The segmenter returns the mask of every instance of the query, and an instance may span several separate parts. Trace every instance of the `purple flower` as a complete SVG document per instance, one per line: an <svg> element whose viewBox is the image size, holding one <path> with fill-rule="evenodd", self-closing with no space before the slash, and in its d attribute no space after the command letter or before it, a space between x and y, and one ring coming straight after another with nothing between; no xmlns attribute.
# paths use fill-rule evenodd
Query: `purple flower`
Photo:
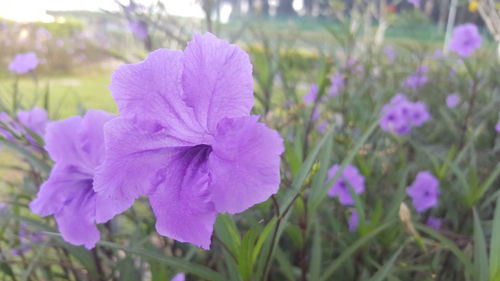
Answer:
<svg viewBox="0 0 500 281"><path fill-rule="evenodd" d="M457 106L459 104L460 100L460 95L456 93L452 93L454 94L449 94L446 99L446 104L449 108L453 108Z"/></svg>
<svg viewBox="0 0 500 281"><path fill-rule="evenodd" d="M459 55L463 57L467 57L471 56L473 52L481 46L482 40L481 36L479 33L477 26L471 23L468 23L455 27L449 46L450 50L455 52Z"/></svg>
<svg viewBox="0 0 500 281"><path fill-rule="evenodd" d="M45 133L45 129L48 122L48 115L45 109L34 107L33 109L25 111L18 111L17 116L21 124L26 128L32 131L41 136Z"/></svg>
<svg viewBox="0 0 500 281"><path fill-rule="evenodd" d="M340 92L341 89L345 87L344 77L342 74L338 73L330 77L331 86L329 91L329 95L332 96L338 96Z"/></svg>
<svg viewBox="0 0 500 281"><path fill-rule="evenodd" d="M420 0L407 0L408 2L408 3L412 4L415 8L419 8L420 6Z"/></svg>
<svg viewBox="0 0 500 281"><path fill-rule="evenodd" d="M499 119L495 127L496 131L499 132L500 132L500 113L499 115Z"/></svg>
<svg viewBox="0 0 500 281"><path fill-rule="evenodd" d="M13 60L9 65L9 71L14 72L18 74L24 74L29 72L35 69L37 66L39 62L37 57L35 53L31 52L29 52L25 53L17 54Z"/></svg>
<svg viewBox="0 0 500 281"><path fill-rule="evenodd" d="M185 281L185 274L183 273L179 273L173 277L174 278L170 280L172 281Z"/></svg>
<svg viewBox="0 0 500 281"><path fill-rule="evenodd" d="M99 239L99 232L95 224L95 215L97 211L101 213L113 213L124 210L121 205L110 205L93 191L93 179L96 168L102 163L104 154L103 135L103 125L115 116L102 111L90 110L84 117L76 116L60 121L49 123L45 137L46 149L55 164L48 179L41 187L35 200L30 203L30 207L33 212L42 216L54 215L60 232L65 241L75 245L83 245L88 249L93 248Z"/></svg>
<svg viewBox="0 0 500 281"><path fill-rule="evenodd" d="M351 233L356 231L359 225L359 214L354 210L353 210L350 217L348 221L348 228Z"/></svg>
<svg viewBox="0 0 500 281"><path fill-rule="evenodd" d="M303 99L305 103L310 104L314 103L315 100L318 93L318 85L314 83L313 82L310 86L310 90L308 94L305 95Z"/></svg>
<svg viewBox="0 0 500 281"><path fill-rule="evenodd" d="M332 197L338 197L341 204L346 205L354 205L354 200L351 195L349 188L350 185L355 193L359 194L363 193L365 189L364 178L356 167L352 165L347 165L344 169L342 175L334 182L332 186L328 192L328 195ZM334 177L340 167L337 163L331 167L328 173L329 179L330 180Z"/></svg>
<svg viewBox="0 0 500 281"><path fill-rule="evenodd" d="M439 181L428 171L422 171L417 174L416 178L412 184L407 189L407 194L412 198L412 202L416 209L419 213L423 212L428 209L434 207L438 204L439 195L440 195L439 185Z"/></svg>
<svg viewBox="0 0 500 281"><path fill-rule="evenodd" d="M12 127L13 121L10 116L6 113L4 112L0 112L0 136L4 136L3 137L8 140L13 140L14 138L9 130L9 129L12 130Z"/></svg>
<svg viewBox="0 0 500 281"><path fill-rule="evenodd" d="M394 62L394 59L395 61L397 55L392 45L388 45L384 47L384 51L389 62Z"/></svg>
<svg viewBox="0 0 500 281"><path fill-rule="evenodd" d="M424 102L415 102L410 108L410 115L411 125L414 126L421 126L430 119L430 115Z"/></svg>
<svg viewBox="0 0 500 281"><path fill-rule="evenodd" d="M436 49L435 52L434 52L432 57L436 59L442 58L444 55L442 50L440 49Z"/></svg>
<svg viewBox="0 0 500 281"><path fill-rule="evenodd" d="M426 75L427 71L427 67L423 66L420 66L415 74L410 75L404 82L403 85L404 87L412 89L413 91L417 91L417 90L428 82L428 78Z"/></svg>
<svg viewBox="0 0 500 281"><path fill-rule="evenodd" d="M152 52L142 63L121 66L113 75L110 88L122 116L109 122L105 127L106 158L96 173L94 189L99 193L109 198L109 205L125 202L129 207L142 194L147 195L156 219L156 229L160 234L182 242L189 242L208 250L215 219L219 212L238 213L266 200L278 190L280 182L280 156L283 151L283 143L279 134L258 121L258 116L250 116L253 100L252 66L247 54L236 46L219 39L210 33L196 35L183 52L163 49ZM109 221L115 214L102 214L97 208L97 222Z"/></svg>
<svg viewBox="0 0 500 281"><path fill-rule="evenodd" d="M442 224L442 220L439 218L434 217L430 215L426 222L427 225L432 228L438 231L439 230L441 229Z"/></svg>
<svg viewBox="0 0 500 281"><path fill-rule="evenodd" d="M386 131L393 132L399 135L405 135L409 133L413 126L421 126L431 118L426 106L423 102L416 102L414 103L408 100L404 94L398 94L392 98L390 103L385 105L382 109L381 114L382 116L379 123L382 129Z"/></svg>
<svg viewBox="0 0 500 281"><path fill-rule="evenodd" d="M129 28L136 37L140 40L145 40L148 36L148 32L146 24L142 21L132 20L129 23Z"/></svg>
<svg viewBox="0 0 500 281"><path fill-rule="evenodd" d="M328 126L328 121L324 120L322 121L321 121L317 127L317 129L318 131L323 133L324 132L327 130Z"/></svg>

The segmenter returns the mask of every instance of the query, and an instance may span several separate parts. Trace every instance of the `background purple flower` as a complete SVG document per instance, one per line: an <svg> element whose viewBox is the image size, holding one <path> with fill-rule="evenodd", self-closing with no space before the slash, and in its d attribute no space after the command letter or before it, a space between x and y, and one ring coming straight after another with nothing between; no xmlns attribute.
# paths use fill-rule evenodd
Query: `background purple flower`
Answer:
<svg viewBox="0 0 500 281"><path fill-rule="evenodd" d="M101 198L93 191L93 179L96 167L101 164L104 155L103 138L103 125L115 116L102 111L90 110L84 117L76 116L60 121L49 123L45 137L46 149L55 164L48 179L41 187L35 200L30 203L30 207L33 212L42 216L54 215L60 232L65 241L75 245L83 245L88 249L93 248L99 239L99 232L95 224L95 215L97 211L104 213L123 211L119 205L111 205L106 202L101 202Z"/></svg>
<svg viewBox="0 0 500 281"><path fill-rule="evenodd" d="M358 215L357 211L353 210L350 217L348 221L348 224L349 232L351 232L351 233L356 231L359 225L359 213Z"/></svg>
<svg viewBox="0 0 500 281"><path fill-rule="evenodd" d="M9 71L14 72L18 74L24 74L29 72L35 69L37 66L39 62L37 57L35 53L31 52L29 52L25 53L17 54L13 60L9 65Z"/></svg>
<svg viewBox="0 0 500 281"><path fill-rule="evenodd" d="M481 36L479 33L477 26L471 23L467 23L456 27L453 31L453 35L450 41L449 49L455 52L459 55L463 57L467 57L471 56L473 52L481 46L482 40Z"/></svg>
<svg viewBox="0 0 500 281"><path fill-rule="evenodd" d="M344 88L345 86L344 77L342 74L338 73L330 77L331 87L330 85L329 94L331 96L338 96L340 92L340 90Z"/></svg>
<svg viewBox="0 0 500 281"><path fill-rule="evenodd" d="M499 115L499 119L497 123L495 128L497 132L500 132L500 113Z"/></svg>
<svg viewBox="0 0 500 281"><path fill-rule="evenodd" d="M310 86L310 90L309 90L308 94L305 95L303 99L305 103L310 104L314 103L315 100L318 93L318 85L314 83L313 82Z"/></svg>
<svg viewBox="0 0 500 281"><path fill-rule="evenodd" d="M22 111L18 111L17 114L20 123L26 128L32 131L41 136L45 133L45 129L47 124L49 120L47 111L44 109L35 107L30 110Z"/></svg>
<svg viewBox="0 0 500 281"><path fill-rule="evenodd" d="M179 273L175 275L171 281L185 281L185 274L183 273Z"/></svg>
<svg viewBox="0 0 500 281"><path fill-rule="evenodd" d="M428 171L422 171L417 174L416 178L412 184L407 189L407 194L412 198L412 202L418 212L420 213L430 208L435 207L438 203L440 193L439 186L439 181Z"/></svg>
<svg viewBox="0 0 500 281"><path fill-rule="evenodd" d="M144 40L148 37L148 33L147 26L143 21L133 20L132 19L129 23L129 28L136 37L140 40Z"/></svg>
<svg viewBox="0 0 500 281"><path fill-rule="evenodd" d="M328 192L328 195L332 197L338 197L341 204L346 205L353 205L354 201L349 190L349 186L351 186L355 193L359 194L363 193L365 189L364 178L356 167L352 165L347 165L343 171L342 175L334 182L332 186ZM327 179L330 180L333 178L340 167L337 163L331 167L328 173L329 178Z"/></svg>
<svg viewBox="0 0 500 281"><path fill-rule="evenodd" d="M419 8L420 6L420 0L407 0L408 2L408 3L412 4L415 8Z"/></svg>
<svg viewBox="0 0 500 281"><path fill-rule="evenodd" d="M380 125L383 130L395 133L399 135L405 135L411 132L412 127L417 126L417 127L422 125L429 120L431 116L427 109L426 105L422 102L412 102L407 99L405 95L401 94L398 94L392 98L390 103L385 105L384 106L381 111L381 118L379 122Z"/></svg>
<svg viewBox="0 0 500 281"><path fill-rule="evenodd" d="M395 61L397 55L395 51L393 46L392 45L388 45L384 47L384 53L385 53L387 58L389 62L394 62L394 59Z"/></svg>
<svg viewBox="0 0 500 281"><path fill-rule="evenodd" d="M456 93L452 93L454 94L449 94L446 99L446 103L447 107L452 108L456 107L459 104L460 100L460 95Z"/></svg>
<svg viewBox="0 0 500 281"><path fill-rule="evenodd" d="M143 194L147 195L156 219L156 229L160 234L182 242L189 242L205 249L209 249L215 220L218 212L237 213L266 200L278 190L280 182L280 156L283 151L282 139L277 132L258 122L258 116L249 116L253 103L253 88L252 67L248 55L238 47L220 39L209 33L196 35L183 52L163 49L152 52L142 63L121 66L113 75L110 88L122 116L109 122L105 128L106 159L96 173L94 190L110 199L106 204L125 204L130 207L136 198ZM116 213L102 213L97 208L97 222L103 222L112 218Z"/></svg>
<svg viewBox="0 0 500 281"><path fill-rule="evenodd" d="M440 230L442 225L442 220L439 218L438 218L431 216L430 215L426 222L427 225L432 228L436 230Z"/></svg>
<svg viewBox="0 0 500 281"><path fill-rule="evenodd" d="M321 121L317 127L317 130L320 132L325 132L327 130L328 126L328 121L324 120L322 121Z"/></svg>
<svg viewBox="0 0 500 281"><path fill-rule="evenodd" d="M413 74L406 78L406 79L403 84L404 87L412 89L413 91L417 91L417 90L428 82L428 78L426 74L428 70L426 66L420 66L417 70L415 74Z"/></svg>

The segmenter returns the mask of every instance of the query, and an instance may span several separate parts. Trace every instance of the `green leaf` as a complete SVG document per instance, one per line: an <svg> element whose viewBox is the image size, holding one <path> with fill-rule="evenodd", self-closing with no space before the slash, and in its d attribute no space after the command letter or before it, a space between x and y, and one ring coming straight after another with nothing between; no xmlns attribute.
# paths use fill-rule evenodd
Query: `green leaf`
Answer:
<svg viewBox="0 0 500 281"><path fill-rule="evenodd" d="M386 279L390 273L392 268L393 268L395 262L401 253L404 247L405 246L401 246L393 256L389 259L385 265L381 267L373 277L368 280L371 281L382 281Z"/></svg>
<svg viewBox="0 0 500 281"><path fill-rule="evenodd" d="M310 275L309 280L318 280L320 276L321 272L322 257L321 240L321 228L320 224L316 221L312 242L311 258L309 267L310 269Z"/></svg>
<svg viewBox="0 0 500 281"><path fill-rule="evenodd" d="M10 148L11 149L26 159L33 167L37 169L41 172L45 174L47 174L50 172L51 168L49 165L42 160L37 157L29 151L20 145L8 141L0 137L0 144Z"/></svg>
<svg viewBox="0 0 500 281"><path fill-rule="evenodd" d="M360 248L369 242L379 234L383 231L391 226L397 221L392 220L385 223L359 239L354 243L347 248L348 249L343 250L341 255L337 258L328 266L323 274L319 280L324 281L331 280L331 275L345 262Z"/></svg>
<svg viewBox="0 0 500 281"><path fill-rule="evenodd" d="M198 276L207 280L215 281L226 280L225 276L207 267L196 264L174 257L161 255L155 252L143 249L119 245L111 242L101 241L98 245L128 252L128 253L138 255L146 258L155 260L159 262L173 267L180 271L190 273L194 275Z"/></svg>
<svg viewBox="0 0 500 281"><path fill-rule="evenodd" d="M238 263L238 267L241 277L245 281L250 280L253 274L254 261L253 258L253 248L255 243L256 237L257 226L254 226L245 234L241 242L241 245L239 250Z"/></svg>
<svg viewBox="0 0 500 281"><path fill-rule="evenodd" d="M141 280L141 278L140 274L136 269L134 265L133 259L129 257L126 257L126 258L118 262L117 266L116 264L116 269L119 273L119 281L132 281Z"/></svg>
<svg viewBox="0 0 500 281"><path fill-rule="evenodd" d="M277 220L275 216L265 227L260 234L258 239L256 243L252 254L252 258L254 262L256 261L258 257L264 243L267 239L272 230L275 225Z"/></svg>
<svg viewBox="0 0 500 281"><path fill-rule="evenodd" d="M481 226L481 222L477 213L476 209L474 207L473 211L474 219L474 232L473 236L474 246L474 264L475 276L478 278L477 281L488 281L488 271L489 273L488 265L488 261L486 244L483 230Z"/></svg>
<svg viewBox="0 0 500 281"><path fill-rule="evenodd" d="M490 280L495 281L497 280L500 273L500 196L498 196L496 204L494 217L493 220L492 232L491 236L490 253Z"/></svg>
<svg viewBox="0 0 500 281"><path fill-rule="evenodd" d="M454 242L445 237L433 229L421 224L414 224L416 229L429 235L439 241L455 255L460 262L464 265L465 269L465 273L469 275L469 276L473 276L473 267L471 262L463 252L456 246Z"/></svg>
<svg viewBox="0 0 500 281"><path fill-rule="evenodd" d="M228 247L234 257L238 255L238 250L240 247L241 241L239 233L234 222L232 218L229 214L220 214L217 219L215 226L215 231L218 238Z"/></svg>

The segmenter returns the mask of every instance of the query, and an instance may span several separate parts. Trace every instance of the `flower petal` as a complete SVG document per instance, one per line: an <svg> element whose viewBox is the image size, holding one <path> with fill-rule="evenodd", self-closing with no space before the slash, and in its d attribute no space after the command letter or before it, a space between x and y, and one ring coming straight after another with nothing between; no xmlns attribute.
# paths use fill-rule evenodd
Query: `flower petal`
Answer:
<svg viewBox="0 0 500 281"><path fill-rule="evenodd" d="M86 114L82 121L81 126L79 133L80 142L81 146L80 149L84 152L83 156L90 167L97 167L103 161L104 151L104 124L116 116L107 112L99 110L89 110Z"/></svg>
<svg viewBox="0 0 500 281"><path fill-rule="evenodd" d="M63 162L67 164L81 165L83 157L78 146L79 142L79 132L82 120L82 117L78 116L74 116L64 120L52 122L47 125L46 132L44 137L45 143L45 148L53 161L58 162Z"/></svg>
<svg viewBox="0 0 500 281"><path fill-rule="evenodd" d="M64 208L59 212L54 215L60 232L65 241L75 245L83 245L88 249L93 248L100 238L99 232L94 222L95 204L95 194L90 186L86 188L80 188L73 193L73 197L66 202Z"/></svg>
<svg viewBox="0 0 500 281"><path fill-rule="evenodd" d="M211 150L209 146L203 145L187 148L177 153L171 163L161 172L163 180L154 193L149 196L150 204L157 219L156 224L156 229L160 234L182 242L189 242L205 249L209 249L210 245L210 240L213 229L213 225L217 214L214 209L213 205L210 201L210 196L208 188L210 178L206 168L207 158Z"/></svg>
<svg viewBox="0 0 500 281"><path fill-rule="evenodd" d="M258 116L231 118L223 119L218 126L212 153L209 158L209 169L212 180L210 188L212 193L212 199L218 212L237 213L266 200L278 190L280 182L280 156L284 149L281 137L277 132L268 128L262 123L257 122Z"/></svg>
<svg viewBox="0 0 500 281"><path fill-rule="evenodd" d="M147 194L152 192L159 181L156 173L169 164L178 151L182 150L186 147L192 146L191 144L174 138L164 133L163 131L155 132L144 131L131 122L122 118L117 118L108 122L104 127L106 156L103 163L97 169L94 180L94 190L99 193L104 197L117 201L116 204L125 205L130 206L136 198L143 194ZM96 216L99 222L107 221L112 218L112 214L103 209L98 208ZM118 207L119 210L126 207Z"/></svg>
<svg viewBox="0 0 500 281"><path fill-rule="evenodd" d="M181 51L176 51L164 49L153 51L142 63L123 65L113 73L110 89L122 116L152 130L164 129L179 138L189 140L193 138L198 141L200 135L204 134L204 128L194 119L193 109L187 106L182 99L182 93L181 80L183 55Z"/></svg>
<svg viewBox="0 0 500 281"><path fill-rule="evenodd" d="M253 90L252 67L248 55L240 48L216 37L212 34L207 33L203 35L195 35L193 41L189 42L184 52L184 67L182 79L186 103L194 109L197 120L211 132L215 131L218 121L226 117L235 117L248 116L253 105Z"/></svg>

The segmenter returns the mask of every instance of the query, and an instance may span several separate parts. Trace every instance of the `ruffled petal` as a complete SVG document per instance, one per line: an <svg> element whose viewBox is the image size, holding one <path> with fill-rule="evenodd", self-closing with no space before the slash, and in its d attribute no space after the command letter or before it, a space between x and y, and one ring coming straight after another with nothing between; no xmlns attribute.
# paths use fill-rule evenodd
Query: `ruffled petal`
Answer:
<svg viewBox="0 0 500 281"><path fill-rule="evenodd" d="M42 216L54 215L64 208L66 202L74 197L74 194L79 192L80 189L87 189L92 187L92 176L77 166L69 165L63 165L55 164L47 181L41 186L36 198L30 204L30 208L33 212Z"/></svg>
<svg viewBox="0 0 500 281"><path fill-rule="evenodd" d="M189 42L184 52L184 67L182 78L185 100L188 105L193 107L197 120L211 132L215 131L218 121L226 117L235 117L248 116L253 105L253 90L252 67L248 55L240 48L216 37L212 34L208 33L202 35L195 35L193 41Z"/></svg>
<svg viewBox="0 0 500 281"><path fill-rule="evenodd" d="M79 132L82 120L82 117L78 116L74 116L64 120L52 122L47 125L45 136L44 138L45 142L45 148L49 154L52 160L58 163L62 163L80 165L84 162L84 158L80 149Z"/></svg>
<svg viewBox="0 0 500 281"><path fill-rule="evenodd" d="M164 131L155 132L145 131L131 122L122 118L117 118L108 122L105 126L105 151L106 156L103 163L97 169L94 180L94 190L99 193L104 197L117 201L117 204L130 206L136 198L143 194L147 194L153 192L155 188L161 180L161 175L157 175L159 171L172 162L178 152L188 147L192 146L192 144L172 137L164 133ZM104 209L101 211L98 207L96 217L99 222L107 221L113 217Z"/></svg>
<svg viewBox="0 0 500 281"><path fill-rule="evenodd" d="M142 63L123 65L113 73L110 89L122 116L137 123L142 127L153 131L165 128L171 134L182 139L198 141L200 135L205 135L205 129L194 118L193 109L185 104L182 98L181 78L183 65L183 52L164 49L153 51Z"/></svg>
<svg viewBox="0 0 500 281"><path fill-rule="evenodd" d="M212 199L218 212L238 213L258 203L265 201L278 190L280 182L280 156L284 150L282 139L276 131L270 129L263 124L257 122L258 116L223 119L218 126L212 153L209 158L209 169L212 180L210 187L212 194Z"/></svg>
<svg viewBox="0 0 500 281"><path fill-rule="evenodd" d="M89 110L86 114L81 123L81 127L79 133L80 148L83 152L83 156L88 164L90 166L95 168L103 161L104 151L104 124L117 116L101 110Z"/></svg>
<svg viewBox="0 0 500 281"><path fill-rule="evenodd" d="M54 215L60 232L64 240L74 245L83 245L88 249L93 248L100 238L100 234L94 222L95 204L95 194L90 185L86 188L81 188L76 191L71 198L66 201L64 208Z"/></svg>
<svg viewBox="0 0 500 281"><path fill-rule="evenodd" d="M210 246L210 240L213 229L213 225L217 214L210 200L210 196L208 188L210 178L206 167L208 154L210 153L211 147L204 145L188 148L178 152L167 167L161 171L162 180L154 193L149 196L150 204L157 219L156 224L156 229L160 234L182 242L188 242L208 250Z"/></svg>

